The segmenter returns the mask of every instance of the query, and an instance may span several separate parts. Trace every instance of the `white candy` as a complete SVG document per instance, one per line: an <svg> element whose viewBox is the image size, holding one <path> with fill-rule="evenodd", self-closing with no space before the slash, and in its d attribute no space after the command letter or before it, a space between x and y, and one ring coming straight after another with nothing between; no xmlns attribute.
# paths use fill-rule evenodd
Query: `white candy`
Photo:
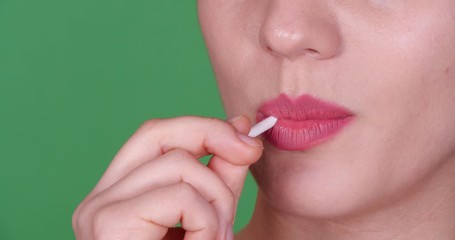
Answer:
<svg viewBox="0 0 455 240"><path fill-rule="evenodd" d="M273 127L276 123L278 119L275 117L271 116L267 118L253 126L250 131L248 135L250 137L256 137Z"/></svg>

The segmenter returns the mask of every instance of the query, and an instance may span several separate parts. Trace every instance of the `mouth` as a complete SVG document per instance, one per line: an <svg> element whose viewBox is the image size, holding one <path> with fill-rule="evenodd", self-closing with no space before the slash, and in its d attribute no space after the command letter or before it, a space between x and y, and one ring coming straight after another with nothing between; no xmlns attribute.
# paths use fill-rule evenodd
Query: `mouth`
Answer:
<svg viewBox="0 0 455 240"><path fill-rule="evenodd" d="M278 117L276 125L265 133L265 139L277 148L282 150L293 151L303 151L321 144L335 137L346 126L354 119L354 114L345 108L341 106L318 99L309 95L303 95L297 98L293 99L283 93L279 97L263 104L259 109L257 116L258 122L270 116Z"/></svg>

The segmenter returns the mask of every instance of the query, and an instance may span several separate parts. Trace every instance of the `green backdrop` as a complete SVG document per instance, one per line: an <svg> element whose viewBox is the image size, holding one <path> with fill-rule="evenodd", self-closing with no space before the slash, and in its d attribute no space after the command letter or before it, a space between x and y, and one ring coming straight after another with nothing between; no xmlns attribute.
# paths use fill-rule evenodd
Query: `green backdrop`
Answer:
<svg viewBox="0 0 455 240"><path fill-rule="evenodd" d="M150 118L186 115L214 116L225 118L197 21L195 0L105 0L0 0L0 219L0 239L74 239L71 227L71 216L74 209L95 184L119 148L143 121ZM252 211L256 190L250 176L239 207L235 228L239 230L248 221Z"/></svg>

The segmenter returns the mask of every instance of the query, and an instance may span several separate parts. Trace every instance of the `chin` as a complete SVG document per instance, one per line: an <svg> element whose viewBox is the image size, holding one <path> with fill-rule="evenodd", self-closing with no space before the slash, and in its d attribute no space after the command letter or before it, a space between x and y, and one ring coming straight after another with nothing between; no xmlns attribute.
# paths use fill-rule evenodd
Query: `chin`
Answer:
<svg viewBox="0 0 455 240"><path fill-rule="evenodd" d="M362 207L360 207L358 199L354 199L340 191L334 191L327 189L319 189L316 191L310 189L303 189L304 185L289 184L285 187L280 184L273 184L272 182L271 186L260 186L260 193L268 205L279 212L299 217L317 219L333 219L346 217L356 215L362 213Z"/></svg>
<svg viewBox="0 0 455 240"><path fill-rule="evenodd" d="M256 180L260 190L260 196L268 205L280 212L298 217L318 219L330 219L354 217L374 208L380 204L381 199L377 192L381 192L381 184L377 183L376 185L366 184L366 182L374 182L367 173L358 174L354 174L354 169L349 168L349 166L337 164L327 159L318 159L311 157L311 153L305 153L295 154L287 152L281 152L278 158L277 153L265 152L262 158L250 168L253 175ZM298 158L305 158L305 162Z"/></svg>

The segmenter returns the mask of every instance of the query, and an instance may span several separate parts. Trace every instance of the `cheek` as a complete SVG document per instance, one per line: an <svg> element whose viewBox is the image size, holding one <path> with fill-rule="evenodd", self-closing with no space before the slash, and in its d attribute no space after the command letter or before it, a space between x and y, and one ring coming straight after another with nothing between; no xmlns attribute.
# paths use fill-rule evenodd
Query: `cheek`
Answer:
<svg viewBox="0 0 455 240"><path fill-rule="evenodd" d="M267 79L276 79L278 64L265 64L263 60L267 58L264 53L263 49L258 46L262 15L265 11L261 10L265 5L258 1L231 1L209 0L201 0L199 7L199 15L204 36L220 92L227 115L230 116L241 114L249 114L252 119L254 119L255 109L259 103L263 101L265 96L270 96L276 94L276 90L279 83L276 81L267 81Z"/></svg>
<svg viewBox="0 0 455 240"><path fill-rule="evenodd" d="M267 150L262 161L251 168L261 188L274 204L285 209L307 211L334 212L333 206L348 211L377 204L393 201L407 193L429 176L438 172L444 161L450 161L449 157L455 150L455 56L455 18L448 16L442 19L434 8L434 12L416 14L417 21L411 20L412 16L400 16L400 18L410 17L407 21L392 20L403 24L385 29L382 25L367 29L350 29L353 33L351 38L346 40L347 44L343 58L338 59L340 77L336 87L342 94L347 106L352 107L358 115L356 123L342 136L332 149L312 155L300 156L305 161L300 165L290 167L284 164L277 164L280 155ZM282 157L292 163L288 154ZM333 204L333 199L338 199L337 204Z"/></svg>
<svg viewBox="0 0 455 240"><path fill-rule="evenodd" d="M366 51L358 53L353 59L361 59L356 67L347 68L356 76L353 86L359 90L353 97L353 103L359 110L359 131L363 133L360 144L365 150L362 157L355 149L351 152L356 159L368 159L369 170L373 173L378 169L383 169L384 179L380 185L387 191L396 193L414 185L426 176L437 171L442 162L447 161L455 149L455 131L451 131L455 126L455 77L452 70L455 66L455 18L449 16L434 18L442 14L434 9L429 8L429 13L420 13L415 16L401 16L403 23L374 34L363 35L369 40L358 44L358 48L368 49L368 56L363 55Z"/></svg>

